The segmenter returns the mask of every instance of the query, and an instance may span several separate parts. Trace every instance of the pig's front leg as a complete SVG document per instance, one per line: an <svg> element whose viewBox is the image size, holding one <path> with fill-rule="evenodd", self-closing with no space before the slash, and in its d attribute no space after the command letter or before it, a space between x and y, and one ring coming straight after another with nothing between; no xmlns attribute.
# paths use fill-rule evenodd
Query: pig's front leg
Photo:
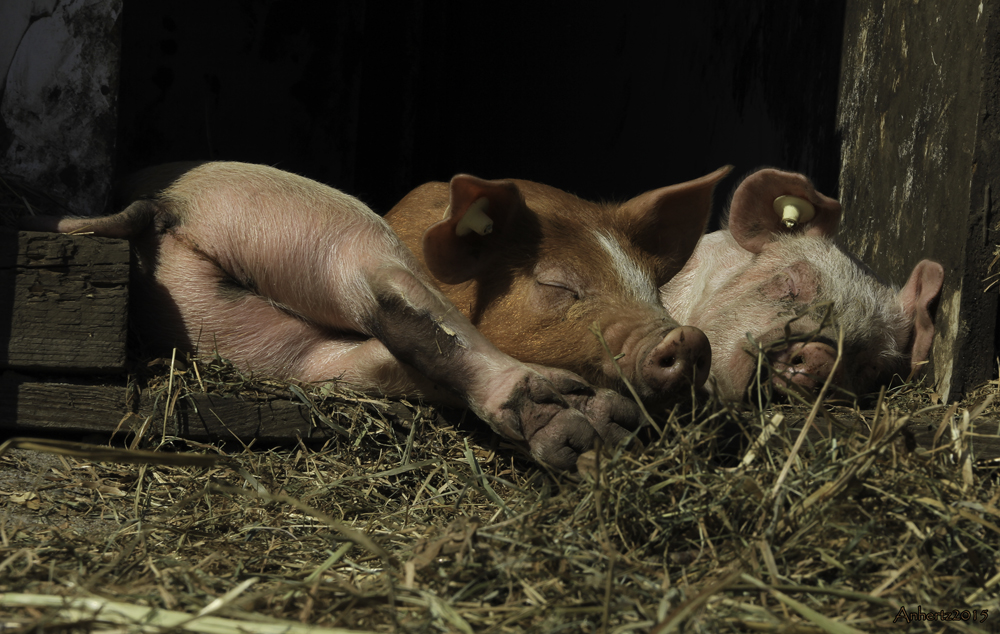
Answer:
<svg viewBox="0 0 1000 634"><path fill-rule="evenodd" d="M414 367L431 380L464 396L471 409L501 435L527 444L533 457L556 468L573 468L579 454L591 448L597 436L609 443L619 443L638 423L638 410L633 404L614 392L592 388L573 373L550 368L530 367L500 352L447 300L402 266L385 266L373 273L369 281L376 307L369 317L368 329L399 360Z"/></svg>

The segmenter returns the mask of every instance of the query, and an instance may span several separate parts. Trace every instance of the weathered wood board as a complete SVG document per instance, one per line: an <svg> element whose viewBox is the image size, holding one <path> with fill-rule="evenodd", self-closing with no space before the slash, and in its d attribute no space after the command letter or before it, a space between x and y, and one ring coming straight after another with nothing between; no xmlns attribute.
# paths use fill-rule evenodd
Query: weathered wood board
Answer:
<svg viewBox="0 0 1000 634"><path fill-rule="evenodd" d="M992 201L1000 191L1000 46L997 4L972 0L943 3L896 0L848 0L846 12L837 125L842 139L842 165L839 196L846 210L843 222L845 243L883 277L898 285L905 283L912 267L923 257L943 263L946 277L936 317L937 328L931 370L936 386L944 398L957 397L996 376L998 287L986 279L1000 269L990 265L1000 240L1000 218L992 210Z"/></svg>
<svg viewBox="0 0 1000 634"><path fill-rule="evenodd" d="M127 433L136 428L141 422L128 398L128 392L125 387L82 384L40 382L12 371L5 371L0 374L0 429L10 433L49 432L111 434L117 432Z"/></svg>
<svg viewBox="0 0 1000 634"><path fill-rule="evenodd" d="M86 383L41 382L12 371L0 372L0 430L10 433L118 434L137 432L145 426L154 433L197 440L228 440L276 442L326 438L336 432L319 422L315 422L307 407L287 400L253 401L225 395L193 394L177 399L166 416L163 402L155 402L146 394L121 386Z"/></svg>
<svg viewBox="0 0 1000 634"><path fill-rule="evenodd" d="M127 241L93 237L14 231L0 227L0 368L67 373L117 373L123 371L126 357L128 295L130 252Z"/></svg>
<svg viewBox="0 0 1000 634"><path fill-rule="evenodd" d="M264 402L250 401L228 396L204 394L195 394L179 399L175 406L172 421L174 435L195 440L224 440L237 439L245 443L255 440L267 442L281 442L297 439L322 439L332 435L332 430L313 423L309 410L304 406L284 400L276 400Z"/></svg>

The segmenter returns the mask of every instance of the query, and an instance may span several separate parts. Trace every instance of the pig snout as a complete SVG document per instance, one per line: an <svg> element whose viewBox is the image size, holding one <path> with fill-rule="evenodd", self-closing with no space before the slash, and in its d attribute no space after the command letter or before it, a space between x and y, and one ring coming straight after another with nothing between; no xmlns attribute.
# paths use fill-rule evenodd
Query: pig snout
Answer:
<svg viewBox="0 0 1000 634"><path fill-rule="evenodd" d="M655 393L666 394L685 384L701 387L707 381L710 371L712 355L708 338L700 329L690 326L681 326L671 330L640 359L638 371L642 381Z"/></svg>
<svg viewBox="0 0 1000 634"><path fill-rule="evenodd" d="M836 358L836 350L828 344L817 342L800 342L790 346L772 358L772 365L776 373L774 377L775 384L792 384L810 391L817 391L831 374Z"/></svg>

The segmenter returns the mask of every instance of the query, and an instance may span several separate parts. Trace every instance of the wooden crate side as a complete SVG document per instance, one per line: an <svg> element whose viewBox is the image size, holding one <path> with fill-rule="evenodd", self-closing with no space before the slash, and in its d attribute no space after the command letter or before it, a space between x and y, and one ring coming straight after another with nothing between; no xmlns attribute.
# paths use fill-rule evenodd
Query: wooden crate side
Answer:
<svg viewBox="0 0 1000 634"><path fill-rule="evenodd" d="M127 241L93 237L30 232L20 232L14 240L8 231L0 240L17 248L0 252L0 369L9 368L32 372L89 373L117 373L125 370L130 252Z"/></svg>
<svg viewBox="0 0 1000 634"><path fill-rule="evenodd" d="M117 431L126 432L136 428L142 422L130 406L127 387L61 383L43 383L11 371L0 372L0 428L7 432L24 433L50 432L111 434Z"/></svg>
<svg viewBox="0 0 1000 634"><path fill-rule="evenodd" d="M0 431L22 434L59 432L69 434L89 433L114 434L134 432L144 427L152 434L210 441L237 440L245 444L253 441L278 442L327 438L335 432L321 424L315 426L307 407L285 400L258 402L225 395L190 394L176 400L168 416L164 415L165 403L153 400L149 395L122 386L73 383L40 382L13 371L0 372Z"/></svg>

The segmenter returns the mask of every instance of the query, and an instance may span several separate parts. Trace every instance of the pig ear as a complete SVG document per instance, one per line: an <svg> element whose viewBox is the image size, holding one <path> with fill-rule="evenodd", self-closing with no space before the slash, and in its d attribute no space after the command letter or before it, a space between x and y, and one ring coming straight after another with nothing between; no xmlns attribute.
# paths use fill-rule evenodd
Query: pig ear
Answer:
<svg viewBox="0 0 1000 634"><path fill-rule="evenodd" d="M517 186L512 181L484 180L468 175L461 174L453 177L450 183L450 203L444 219L428 227L423 236L422 245L425 263L433 275L442 282L449 284L461 283L475 277L489 260L496 244L513 218L524 207L523 198Z"/></svg>
<svg viewBox="0 0 1000 634"><path fill-rule="evenodd" d="M935 330L930 308L939 295L943 284L944 271L942 265L929 260L923 260L916 265L907 283L897 296L898 301L912 321L913 329L911 336L911 368L916 369L928 359Z"/></svg>
<svg viewBox="0 0 1000 634"><path fill-rule="evenodd" d="M732 166L726 166L697 179L647 192L623 204L620 212L624 218L635 243L641 248L666 261L670 270L664 271L664 283L681 269L692 253L704 232L711 210L711 204L714 187L731 171Z"/></svg>
<svg viewBox="0 0 1000 634"><path fill-rule="evenodd" d="M728 228L740 246L753 253L759 253L781 233L790 233L831 237L836 234L841 214L841 207L838 201L819 193L808 179L800 174L772 169L762 169L748 176L741 182L733 196L728 217ZM791 196L810 202L815 215L810 219L799 222L790 227L783 222L780 209L775 211L775 200L783 196Z"/></svg>

